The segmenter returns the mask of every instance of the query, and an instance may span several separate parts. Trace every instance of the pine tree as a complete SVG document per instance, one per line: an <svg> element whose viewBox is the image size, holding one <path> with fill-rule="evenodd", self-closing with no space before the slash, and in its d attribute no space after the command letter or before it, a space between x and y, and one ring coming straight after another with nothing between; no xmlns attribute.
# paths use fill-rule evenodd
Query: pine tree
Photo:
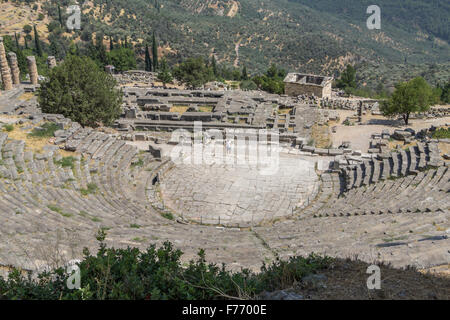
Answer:
<svg viewBox="0 0 450 320"><path fill-rule="evenodd" d="M153 69L155 72L158 68L158 47L156 41L155 33L153 31L152 43L152 47L153 65Z"/></svg>
<svg viewBox="0 0 450 320"><path fill-rule="evenodd" d="M150 57L150 54L148 45L146 45L145 50L145 70L149 72L153 71L152 70L152 61Z"/></svg>
<svg viewBox="0 0 450 320"><path fill-rule="evenodd" d="M40 42L38 33L36 27L36 25L34 25L34 30L35 44L36 54L40 57L42 57L43 54Z"/></svg>

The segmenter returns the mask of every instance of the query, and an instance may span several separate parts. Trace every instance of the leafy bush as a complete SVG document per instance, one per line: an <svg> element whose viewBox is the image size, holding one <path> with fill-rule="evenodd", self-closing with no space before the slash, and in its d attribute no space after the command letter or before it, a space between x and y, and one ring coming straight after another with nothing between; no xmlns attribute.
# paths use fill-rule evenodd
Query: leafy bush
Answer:
<svg viewBox="0 0 450 320"><path fill-rule="evenodd" d="M168 212L165 212L161 214L164 218L171 220L174 220L174 217L172 213Z"/></svg>
<svg viewBox="0 0 450 320"><path fill-rule="evenodd" d="M48 205L47 207L52 211L58 213L63 216L66 217L71 217L72 215L73 214L62 212L64 211L60 208L56 206L52 205Z"/></svg>
<svg viewBox="0 0 450 320"><path fill-rule="evenodd" d="M0 276L0 299L108 299L184 299L188 300L205 299L253 298L264 290L277 290L291 285L305 276L327 268L332 259L318 256L313 254L307 257L292 257L287 261L278 260L269 266L264 264L260 273L254 273L249 270L244 269L239 272L231 272L227 270L225 265L219 265L206 263L204 250L199 250L197 260L191 260L184 268L181 260L182 252L173 248L172 243L166 242L159 249L154 245L149 246L143 253L136 248L119 249L107 248L103 242L106 234L100 230L97 238L100 242L100 248L96 255L92 255L87 248L83 250L84 258L78 265L80 269L81 279L81 288L77 290L68 290L66 283L69 276L62 267L42 273L34 280L29 276L24 276L17 270L11 272L7 281Z"/></svg>
<svg viewBox="0 0 450 320"><path fill-rule="evenodd" d="M85 196L87 195L96 193L98 189L98 187L97 185L93 183L89 183L88 185L87 183L87 188L85 189L80 189L80 193L81 191L82 195L86 195Z"/></svg>
<svg viewBox="0 0 450 320"><path fill-rule="evenodd" d="M8 132L10 132L14 130L14 125L10 124L7 124L2 127Z"/></svg>
<svg viewBox="0 0 450 320"><path fill-rule="evenodd" d="M69 157L64 157L61 159L57 161L55 161L55 163L63 167L70 167L72 170L74 167L74 163L76 160L77 159L71 156L67 156Z"/></svg>
<svg viewBox="0 0 450 320"><path fill-rule="evenodd" d="M437 139L450 139L450 128L441 128L436 130L435 130L432 135L432 138Z"/></svg>

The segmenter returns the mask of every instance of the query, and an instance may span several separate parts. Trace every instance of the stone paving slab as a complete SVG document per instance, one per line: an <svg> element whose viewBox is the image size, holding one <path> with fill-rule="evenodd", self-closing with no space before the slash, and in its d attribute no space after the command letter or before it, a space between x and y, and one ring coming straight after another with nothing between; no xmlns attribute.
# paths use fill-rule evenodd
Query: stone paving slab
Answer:
<svg viewBox="0 0 450 320"><path fill-rule="evenodd" d="M314 169L314 161L288 157L280 157L278 173L274 175L263 175L253 166L247 166L213 165L209 166L181 165L176 166L164 176L161 182L161 192L164 203L177 214L188 220L201 221L202 223L219 224L230 225L234 224L253 225L276 218L292 215L295 207L302 205L314 192L314 184L318 182L318 177Z"/></svg>

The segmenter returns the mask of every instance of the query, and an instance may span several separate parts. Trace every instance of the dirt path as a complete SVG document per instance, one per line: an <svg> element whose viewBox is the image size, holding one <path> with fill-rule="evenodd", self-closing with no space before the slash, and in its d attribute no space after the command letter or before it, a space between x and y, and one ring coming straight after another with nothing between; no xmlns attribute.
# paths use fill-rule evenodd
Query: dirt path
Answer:
<svg viewBox="0 0 450 320"><path fill-rule="evenodd" d="M240 38L236 44L235 47L236 59L234 61L234 67L238 67L239 63L239 50L240 44L242 40L242 38Z"/></svg>
<svg viewBox="0 0 450 320"><path fill-rule="evenodd" d="M338 124L337 127L336 133L331 133L331 137L333 146L337 147L344 141L350 141L352 150L360 150L365 153L369 148L369 141L373 133L381 133L382 131L387 129L391 134L397 129L407 128L404 126L399 126L379 124L373 124L349 126ZM407 127L417 130L428 128L432 125L439 126L450 122L450 117L446 117L442 118L421 120L412 120ZM345 117L341 117L341 120L345 120ZM388 119L385 123L389 123ZM379 123L382 123L381 118Z"/></svg>

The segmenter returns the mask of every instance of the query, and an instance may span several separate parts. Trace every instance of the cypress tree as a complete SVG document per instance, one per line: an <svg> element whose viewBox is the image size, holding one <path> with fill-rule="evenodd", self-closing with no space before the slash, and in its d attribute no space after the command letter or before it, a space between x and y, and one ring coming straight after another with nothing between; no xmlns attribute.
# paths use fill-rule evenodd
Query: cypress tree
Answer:
<svg viewBox="0 0 450 320"><path fill-rule="evenodd" d="M242 80L248 80L248 75L246 66L244 66L242 70L242 77L241 75Z"/></svg>
<svg viewBox="0 0 450 320"><path fill-rule="evenodd" d="M63 23L61 11L60 5L58 5L58 16L59 22L61 26L62 27L63 27Z"/></svg>
<svg viewBox="0 0 450 320"><path fill-rule="evenodd" d="M16 48L19 49L20 49L18 37L16 32L14 33Z"/></svg>
<svg viewBox="0 0 450 320"><path fill-rule="evenodd" d="M110 48L109 48L111 52L114 48L113 41L111 35L110 37Z"/></svg>
<svg viewBox="0 0 450 320"><path fill-rule="evenodd" d="M28 45L27 38L25 35L24 39L25 45L25 49L28 49Z"/></svg>
<svg viewBox="0 0 450 320"><path fill-rule="evenodd" d="M215 58L215 56L213 55L211 60L211 64L214 76L217 76L217 66Z"/></svg>
<svg viewBox="0 0 450 320"><path fill-rule="evenodd" d="M158 50L157 52L158 47L156 41L155 33L153 32L152 42L152 46L153 64L153 69L155 72L158 68Z"/></svg>
<svg viewBox="0 0 450 320"><path fill-rule="evenodd" d="M152 62L150 56L149 48L148 45L146 45L145 50L145 69L146 71L151 72L152 70Z"/></svg>
<svg viewBox="0 0 450 320"><path fill-rule="evenodd" d="M43 54L42 49L40 43L39 36L36 27L36 25L34 25L34 30L35 44L36 52L39 57L42 57Z"/></svg>

